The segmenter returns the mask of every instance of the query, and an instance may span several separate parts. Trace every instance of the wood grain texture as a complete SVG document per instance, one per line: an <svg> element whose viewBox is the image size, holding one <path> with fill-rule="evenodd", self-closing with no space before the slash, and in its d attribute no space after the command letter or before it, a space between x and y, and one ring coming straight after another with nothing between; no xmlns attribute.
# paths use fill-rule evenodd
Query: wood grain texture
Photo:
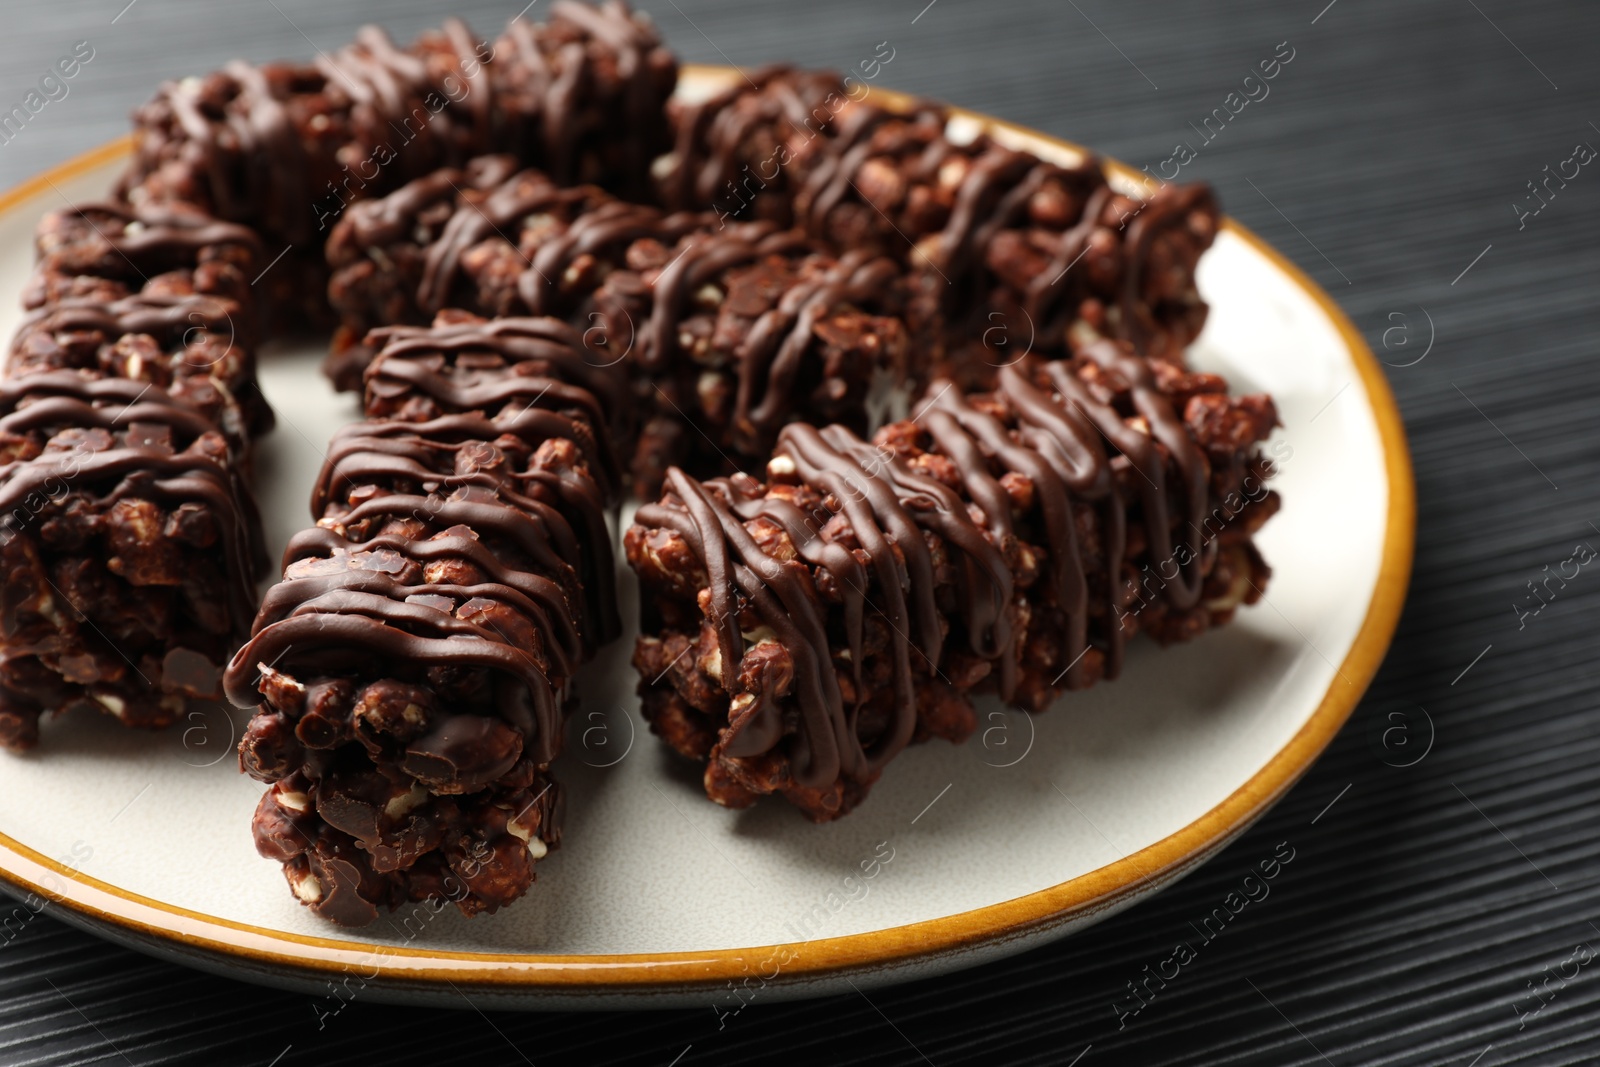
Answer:
<svg viewBox="0 0 1600 1067"><path fill-rule="evenodd" d="M849 69L887 40L896 52L879 83L938 96L1079 141L1136 164L1155 164L1284 40L1294 61L1184 172L1216 183L1226 208L1297 261L1343 304L1387 363L1412 437L1421 516L1411 599L1392 652L1366 701L1325 758L1264 822L1189 880L1080 938L940 980L819 1002L750 1007L720 1031L713 1012L531 1016L390 1009L357 1001L321 1027L310 1000L207 977L108 946L44 916L0 948L0 1064L682 1064L1278 1064L1584 1064L1600 1059L1600 968L1568 964L1579 945L1600 945L1600 863L1594 840L1600 793L1600 675L1595 662L1600 572L1586 569L1521 628L1514 603L1530 606L1526 584L1600 536L1600 460L1596 446L1600 175L1586 169L1521 230L1511 205L1581 140L1600 144L1599 5L1473 0L1134 3L946 0L864 4L668 0L644 4L687 60L749 64L778 59ZM113 23L123 0L58 0L11 10L0 46L0 110L19 100L49 61L86 37L97 52L71 89L0 150L0 181L9 184L124 131L126 113L160 78L211 69L230 57L306 56L345 40L360 21L380 17L401 39L438 20L445 5L281 0L224 6L193 0L139 0ZM1166 958L1280 841L1296 850L1293 865L1122 1027L1130 983ZM1433 749L1416 765L1383 731L1402 724L1425 738L1423 710L1433 723ZM516 10L476 1L450 5L487 33Z"/></svg>

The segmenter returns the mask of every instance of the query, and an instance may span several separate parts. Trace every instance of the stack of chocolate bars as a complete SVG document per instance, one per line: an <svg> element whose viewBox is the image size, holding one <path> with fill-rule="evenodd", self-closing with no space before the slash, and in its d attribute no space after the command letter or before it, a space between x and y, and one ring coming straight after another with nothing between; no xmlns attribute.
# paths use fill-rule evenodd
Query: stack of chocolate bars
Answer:
<svg viewBox="0 0 1600 1067"><path fill-rule="evenodd" d="M875 99L830 73L767 67L691 103L673 96L679 66L648 21L614 0L597 8L562 0L544 25L518 17L491 43L453 19L403 49L374 27L315 64L244 65L166 85L135 116L135 155L113 201L50 215L0 391L1 742L34 745L41 713L89 705L137 726L159 726L220 695L256 711L239 749L243 770L270 786L254 817L258 850L282 864L295 897L325 919L358 926L407 901L448 901L470 916L515 901L560 835L559 762L576 669L624 632L615 597L612 525L626 496L643 502L620 542L643 590L634 658L644 714L669 747L703 766L707 796L735 808L777 792L818 822L848 813L910 742L971 735L984 693L1033 712L1121 670L1126 642L1141 631L1164 643L1193 638L1259 598L1270 573L1252 538L1279 505L1261 447L1277 423L1273 406L1183 362L1207 314L1193 275L1220 222L1205 186L1122 189L1092 156L1064 166L1010 146L937 103ZM253 377L259 341L322 323L336 326L327 371L336 387L360 391L365 419L335 435L312 495L311 516L258 609L254 585L266 566L250 484L253 447L273 420Z"/></svg>

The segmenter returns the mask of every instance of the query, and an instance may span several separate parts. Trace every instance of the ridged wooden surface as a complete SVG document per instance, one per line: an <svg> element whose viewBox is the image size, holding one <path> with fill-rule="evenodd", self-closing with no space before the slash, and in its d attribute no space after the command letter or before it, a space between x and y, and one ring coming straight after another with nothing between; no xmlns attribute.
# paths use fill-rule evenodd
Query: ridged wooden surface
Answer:
<svg viewBox="0 0 1600 1067"><path fill-rule="evenodd" d="M311 999L212 978L111 947L44 916L0 949L0 1064L682 1064L1337 1064L1592 1064L1600 1055L1600 859L1597 854L1600 569L1585 567L1535 616L1527 585L1600 538L1599 373L1600 169L1587 167L1521 228L1512 203L1537 206L1525 184L1600 138L1600 5L1579 2L1298 0L1294 3L914 0L872 4L669 0L645 5L686 60L748 64L780 59L847 69L893 48L877 84L936 95L1085 143L1137 165L1159 163L1244 77L1286 41L1295 59L1183 172L1216 183L1226 208L1308 270L1349 311L1389 369L1410 432L1421 506L1414 580L1396 643L1370 694L1328 754L1261 825L1184 883L1079 938L945 979L818 1002L749 1007L720 1030L714 1012L550 1015L401 1010L356 1001L320 1028ZM124 131L126 113L159 79L212 69L235 54L258 59L330 49L372 18L406 39L453 7L487 33L516 11L487 3L139 0L112 23L123 0L11 5L0 38L0 111L19 101L46 64L86 37L97 53L70 89L0 151L0 182L9 185ZM1133 1016L1127 984L1160 964L1281 841L1296 853L1263 901L1251 904Z"/></svg>

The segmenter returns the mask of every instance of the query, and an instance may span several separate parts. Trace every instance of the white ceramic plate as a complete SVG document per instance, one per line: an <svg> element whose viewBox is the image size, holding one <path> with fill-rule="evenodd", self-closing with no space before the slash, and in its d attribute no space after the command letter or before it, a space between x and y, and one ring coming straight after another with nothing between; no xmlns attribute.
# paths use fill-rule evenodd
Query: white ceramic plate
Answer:
<svg viewBox="0 0 1600 1067"><path fill-rule="evenodd" d="M1388 646L1409 575L1414 499L1400 420L1376 362L1348 321L1307 278L1245 230L1230 222L1200 266L1200 286L1213 311L1192 360L1229 378L1236 391L1271 391L1281 412L1279 489L1286 504L1258 541L1276 573L1263 603L1243 611L1232 626L1170 651L1136 643L1122 680L1067 699L1037 719L985 706L979 735L962 748L938 742L906 750L858 811L836 824L815 827L779 800L736 814L705 801L696 775L653 740L639 716L627 636L581 676L582 702L558 773L569 792L564 846L539 865L536 887L512 909L473 920L421 908L355 933L324 925L291 898L276 864L255 855L248 825L262 787L238 774L232 751L242 720L217 710L159 735L126 731L107 717L75 715L48 722L36 753L0 757L0 878L61 918L151 953L236 977L325 994L329 977L370 1000L540 1008L709 1004L727 1011L750 999L807 996L940 973L1021 950L1087 926L1182 876L1247 827L1305 770L1353 709ZM320 348L269 349L261 373L280 426L262 447L260 496L274 553L309 520L306 498L329 434L357 411L317 374ZM44 211L104 194L128 153L124 141L63 166L0 199L0 336L12 335L35 222ZM997 123L997 132L1046 156L1074 157L1072 146ZM688 70L684 91L703 91L729 71Z"/></svg>

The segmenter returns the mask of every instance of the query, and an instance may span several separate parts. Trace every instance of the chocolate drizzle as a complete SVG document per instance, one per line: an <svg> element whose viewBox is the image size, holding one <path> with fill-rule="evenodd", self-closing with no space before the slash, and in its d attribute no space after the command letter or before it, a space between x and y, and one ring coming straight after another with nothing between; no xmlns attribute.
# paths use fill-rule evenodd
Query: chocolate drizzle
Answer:
<svg viewBox="0 0 1600 1067"><path fill-rule="evenodd" d="M1177 563L1162 593L1175 610L1194 608L1217 547L1202 538L1210 464L1144 361L1113 341L1090 344L1080 358L1097 369L1085 379L1069 361L1003 370L995 393L977 403L946 382L934 382L912 421L880 440L921 433L959 479L959 489L838 427L787 426L769 467L776 484L796 483L825 502L809 515L793 499L743 476L700 483L673 469L663 502L640 508L635 524L677 533L706 571L703 614L715 632L722 679L736 678L751 641L750 612L794 660L794 722L767 692L744 708L731 680L723 684L735 698L719 751L728 758L757 758L779 747L787 729L795 730L788 756L796 783L813 790L841 780L867 783L911 737L918 723L918 688L945 678L947 627L964 636L961 653L991 663L997 694L1010 701L1018 684L1024 626L1014 577L1022 539L1044 554L1050 592L1043 602L1064 615L1066 688L1083 687L1100 675L1082 661L1094 640L1101 643L1107 677L1116 676L1122 657L1128 512L1142 520L1147 558ZM861 736L866 625L875 616L886 626L893 665L893 717L876 736ZM1096 510L1098 557L1091 565L1078 534L1082 506ZM1109 375L1126 399L1127 411L1096 395L1095 374ZM1025 477L1030 503L1022 514L1001 476ZM783 532L782 541L758 540L748 523L765 519ZM834 601L824 601L809 570L828 575ZM843 636L830 628L830 602L841 607ZM840 673L852 680L853 708L842 696ZM941 602L934 593L943 586L953 589L953 601ZM1101 587L1092 593L1091 568Z"/></svg>
<svg viewBox="0 0 1600 1067"><path fill-rule="evenodd" d="M758 159L754 175L739 161L763 135L770 134L782 145L802 132L821 132L816 113L830 93L842 93L843 87L833 72L807 72L780 63L745 72L744 78L697 103L672 102L675 141L671 155L658 163L657 192L672 210L722 210L726 201L742 200L752 179L763 189L783 176L789 153L784 151L784 159L772 158L773 171L765 174ZM787 196L781 195L761 202L783 214L774 220L785 226L791 224ZM727 214L744 217L750 214L742 205Z"/></svg>
<svg viewBox="0 0 1600 1067"><path fill-rule="evenodd" d="M599 8L558 2L545 26L517 16L492 49L456 17L402 49L378 26L363 26L353 42L308 64L250 65L237 60L211 76L166 83L135 116L140 133L135 163L122 188L135 201L203 198L208 209L298 246L320 245L326 218L353 200L380 194L442 166L459 166L496 144L507 144L527 163L542 164L561 182L602 181L632 194L643 191L648 163L666 136L662 109L676 82L676 63L645 20L617 2Z"/></svg>
<svg viewBox="0 0 1600 1067"><path fill-rule="evenodd" d="M235 323L233 302L202 294L175 296L137 294L109 303L83 298L65 300L30 313L19 330L19 337L36 330L49 333L96 332L112 339L131 334L145 334L168 346L184 343L189 336L199 331L233 340L245 324Z"/></svg>
<svg viewBox="0 0 1600 1067"><path fill-rule="evenodd" d="M816 330L825 316L894 304L899 273L893 261L855 250L832 262L804 234L764 221L723 226L713 214L662 215L655 210L609 200L593 190L560 189L533 170L506 177L510 160L493 157L475 162L475 172L444 172L415 182L386 199L355 207L333 237L334 261L357 279L375 276L366 261L424 264L406 314L420 317L454 304L485 314L504 313L510 304L533 314L568 316L608 338L627 339L628 356L645 393L660 387L669 402L693 404L693 384L675 383L676 399L661 380L682 376L691 360L684 331L686 317L705 314L705 292L727 290L732 272L773 259L787 261L774 270L790 288L771 294L772 308L752 314L747 330L719 333L733 351L692 355L701 366L732 370L731 406L723 448L749 455L765 455L779 428L795 414L795 398L817 352ZM536 227L538 235L515 251L517 259L475 257L471 272L482 271L485 278L467 278L469 249L496 236L509 244L521 237L525 225ZM862 404L849 381L812 383L827 387L823 405ZM342 305L359 314L388 298L370 300L358 293ZM438 205L453 202L447 221L439 223ZM853 374L870 380L871 368L853 367ZM363 327L352 323L346 336L361 336ZM335 283L336 295L345 291L342 275ZM506 284L504 267L510 267L514 283Z"/></svg>
<svg viewBox="0 0 1600 1067"><path fill-rule="evenodd" d="M40 715L77 706L99 707L131 726L163 727L182 715L189 699L215 699L220 663L254 617L256 576L267 566L257 510L245 479L253 439L272 424L255 380L251 346L256 323L248 281L261 249L253 232L184 204L138 205L87 203L46 215L35 232L39 261L24 296L28 312L10 347L0 391L0 522L6 574L0 661L0 744L25 748L37 743Z"/></svg>
<svg viewBox="0 0 1600 1067"><path fill-rule="evenodd" d="M745 208L748 195L781 223L798 225L819 240L839 245L834 214L846 203L870 205L874 234L883 249L901 255L914 270L928 269L926 254L912 251L925 237L937 236L937 266L949 281L962 282L995 231L1023 219L1029 198L1049 179L1087 195L1106 180L1094 158L1069 169L1005 147L984 135L958 142L945 135L950 113L942 104L915 98L904 108L881 105L854 95L838 74L771 65L699 103L677 107L677 145L659 185L666 203L679 208L717 207L731 199ZM947 212L911 212L902 190L880 207L862 190L862 171L869 160L893 160L901 183L931 188L948 186L948 165L957 165L960 175ZM772 152L769 160L747 160L753 149ZM764 196L770 185L780 191Z"/></svg>
<svg viewBox="0 0 1600 1067"><path fill-rule="evenodd" d="M191 268L202 255L223 246L236 246L244 251L243 267L253 266L259 259L262 245L254 231L241 225L222 221L181 204L136 207L114 202L81 203L56 214L70 228L66 237L47 230L40 232L38 246L46 270L67 270L100 276L144 278L173 268ZM99 239L87 241L87 248L66 244L67 240L84 238L78 223Z"/></svg>
<svg viewBox="0 0 1600 1067"><path fill-rule="evenodd" d="M598 8L568 0L558 0L552 7L552 23L566 23L577 27L611 51L615 78L620 82L618 115L621 128L640 132L644 135L621 139L620 171L628 177L620 184L623 192L641 194L656 138L665 136L662 105L676 78L676 64L648 23L633 15L621 0L608 0ZM577 132L570 118L577 109L558 92L544 116L548 141L568 163L564 173L571 173ZM576 51L566 46L561 53L568 64L582 71L574 80L581 84L599 77L587 48L584 52L585 66L578 65ZM662 80L667 80L666 95L661 93ZM670 70L670 80L660 76ZM659 133L651 129L660 123Z"/></svg>
<svg viewBox="0 0 1600 1067"><path fill-rule="evenodd" d="M29 312L14 338L5 373L14 377L40 370L83 369L148 381L211 417L237 453L244 453L250 441L271 429L275 419L256 382L252 349L252 310L231 299L204 294L138 293L110 301L86 297L65 297Z"/></svg>
<svg viewBox="0 0 1600 1067"><path fill-rule="evenodd" d="M1011 502L991 469L995 464L1028 477L1034 486L1051 553L1050 564L1057 604L1068 617L1068 642L1072 649L1088 648L1088 587L1086 570L1077 538L1073 500L1099 503L1108 574L1119 573L1125 545L1122 502L1103 445L1090 422L1078 408L1060 409L1011 368L1002 373L1000 388L1024 423L1014 435L996 416L976 410L949 382L936 382L916 413L941 452L956 461L969 497L981 509L993 537L1004 540L1014 536ZM1069 688L1087 683L1087 669L1079 656L1066 671ZM1120 631L1113 631L1107 673L1114 676L1121 652Z"/></svg>
<svg viewBox="0 0 1600 1067"><path fill-rule="evenodd" d="M569 268L582 257L613 257L620 261L628 244L641 238L671 239L675 234L700 225L702 221L679 215L664 220L655 209L610 200L579 216L563 232L540 243L531 260L530 267L518 279L518 292L529 313L537 315L558 314L570 311L572 299L564 295Z"/></svg>
<svg viewBox="0 0 1600 1067"><path fill-rule="evenodd" d="M689 229L709 225L710 220L682 216L667 220L654 208L620 202L593 186L560 187L537 169L512 173L516 162L507 155L476 159L465 171L442 170L408 184L388 197L355 205L330 241L330 259L337 268L359 263L370 250L413 239L424 213L431 214L437 205L455 201L452 213L420 252L421 266L409 313L426 320L448 307L472 307L471 290L465 286L463 263L470 249L489 238L499 237L517 251L518 269L515 291L520 308L480 308L483 312L516 310L536 316L571 316L588 290L574 286L568 272L584 257L600 257L619 262L629 243L644 237L668 240ZM542 232L530 257L517 247L524 226L536 222Z"/></svg>
<svg viewBox="0 0 1600 1067"><path fill-rule="evenodd" d="M818 372L819 335L830 317L893 307L901 271L892 260L859 249L832 260L802 233L764 221L720 225L712 214L672 214L611 199L596 189L560 189L535 170L508 176L510 159L486 156L466 172L444 172L412 183L390 197L354 207L332 239L336 299L358 317L387 300L389 289L372 299L344 282L372 275L366 257L399 263L422 262L419 280L403 314L420 318L457 305L485 315L515 311L567 318L608 343L593 354L602 365L627 359L640 393L664 404L693 404L696 387L685 378L691 364L729 374L730 411L706 418L722 449L762 457L809 388L818 390L818 408L848 419L850 405L861 406L875 369L898 375L901 351L878 352L876 367L853 366L826 382ZM735 302L749 322L715 324L719 352L689 352L702 335L684 329L689 316L708 316L707 293ZM487 260L471 251L483 240L518 241L525 225L538 232L514 253ZM766 270L733 301L735 273L746 268ZM349 322L345 334L352 339L365 331ZM439 223L439 205L452 204L447 220ZM387 336L373 331L367 347ZM402 295L408 269L399 267ZM870 344L861 357L872 363Z"/></svg>
<svg viewBox="0 0 1600 1067"><path fill-rule="evenodd" d="M764 256L802 251L807 247L803 238L791 232L780 231L766 222L740 225L720 233L695 233L686 237L669 262L656 274L649 286L649 319L641 332L639 366L644 373L658 372L670 365L680 350L678 330L691 294L726 270L744 265Z"/></svg>
<svg viewBox="0 0 1600 1067"><path fill-rule="evenodd" d="M367 374L368 409L405 418L429 418L446 413L481 412L496 419L513 406L536 421L547 417L539 413L567 413L561 423L541 423L578 444L590 461L590 470L609 501L621 488L617 446L627 433L627 384L585 347L576 330L555 319L517 317L483 321L463 321L429 327L388 327L370 335L382 352Z"/></svg>
<svg viewBox="0 0 1600 1067"><path fill-rule="evenodd" d="M599 181L634 199L644 199L649 162L668 143L664 107L676 83L677 64L645 15L635 15L621 0L610 0L597 6L557 0L547 27L532 26L526 19L514 18L495 47L505 74L503 93L510 97L510 141L519 156L542 167L563 184Z"/></svg>
<svg viewBox="0 0 1600 1067"><path fill-rule="evenodd" d="M574 441L578 421L546 411L525 410L488 419L476 413L448 415L424 422L367 422L337 434L312 496L312 514L329 514L339 488L351 485L415 484L431 499L483 498L507 503L542 527L546 535L535 558L543 567L559 571L558 561L582 561L575 584L560 588L564 614L541 622L540 631L559 636L567 674L578 657L588 657L619 634L611 539L604 515L611 499L587 472L531 461L524 470L512 469L503 451L491 443L506 435L520 440L533 452L541 442L554 439ZM397 497L379 497L362 504L372 514L406 514ZM431 505L424 513L430 521L441 521L446 509ZM521 544L508 530L496 530L504 541ZM517 586L515 576L497 578L502 585ZM480 546L470 553L475 565L484 554ZM361 520L345 516L339 521L347 525ZM575 612L567 600L583 605Z"/></svg>
<svg viewBox="0 0 1600 1067"><path fill-rule="evenodd" d="M789 461L801 482L828 497L847 520L865 559L820 535L817 522L790 503L763 497L738 480L716 480L702 487L676 469L668 474L668 488L683 504L646 505L637 515L638 524L673 529L687 540L706 567L710 602L707 613L716 629L725 678L738 671L746 646L738 624L742 597L796 660L797 701L804 728L796 739L796 781L816 788L842 777L870 781L910 739L916 726L915 675L937 675L945 637L943 612L934 598L934 560L923 531L937 534L958 557L959 616L972 650L989 658L1012 658L1016 635L1008 614L1012 593L1012 571L1002 551L972 519L954 491L888 457L842 427L815 428L795 423L780 433L776 462ZM876 738L861 737L861 701L846 709L829 644L825 608L803 571L765 554L743 524L759 516L778 524L804 561L829 572L845 601L846 637L857 698L868 696L860 675L868 608L888 626L894 661L894 703L891 724ZM769 750L783 734L780 708L770 702L749 713L727 753L748 757Z"/></svg>
<svg viewBox="0 0 1600 1067"><path fill-rule="evenodd" d="M1111 306L1114 313L1091 324L1098 333L1132 342L1142 354L1173 359L1198 332L1205 310L1193 287L1194 260L1210 242L1218 218L1214 196L1205 185L1159 185L1142 201L1115 192L1100 161L1091 156L1066 167L1008 147L986 133L951 135L949 109L924 99L890 107L852 93L837 74L768 66L699 103L674 105L677 143L656 169L663 202L677 208L715 208L724 216L768 218L795 225L834 249L876 247L927 280L951 321L984 314L991 290L1024 279L1015 295L1035 337L1059 353L1069 349L1067 330L1090 298ZM985 262L1000 235L1019 237L1030 259L1053 246L1036 268L1019 269L1010 243L998 263Z"/></svg>
<svg viewBox="0 0 1600 1067"><path fill-rule="evenodd" d="M763 314L743 342L734 412L733 445L748 454L764 451L773 433L793 416L793 392L814 341L812 337L820 319L842 307L869 307L880 302L899 276L894 263L863 250L847 253L817 278L805 280L787 290L776 308Z"/></svg>
<svg viewBox="0 0 1600 1067"><path fill-rule="evenodd" d="M337 231L349 234L358 246L385 245L409 236L418 224L418 217L433 205L452 199L464 186L474 189L491 189L504 183L515 170L514 158L502 155L491 155L474 160L465 170L442 168L426 176L413 180L387 196L353 204L341 220ZM541 182L538 192L543 193L552 186Z"/></svg>
<svg viewBox="0 0 1600 1067"><path fill-rule="evenodd" d="M125 496L156 500L171 508L190 501L204 504L221 524L227 562L229 613L242 633L254 610L254 576L266 567L266 559L253 497L230 466L226 449L211 422L162 390L130 380L89 378L71 371L40 372L0 382L0 436L39 436L48 440L64 430L102 429L110 432L109 446L88 452L47 449L33 459L0 465L0 522L9 526L11 513L35 493L47 492L50 481L70 483L75 495L103 512Z"/></svg>
<svg viewBox="0 0 1600 1067"><path fill-rule="evenodd" d="M395 407L394 417L356 424L336 434L312 497L312 510L320 522L292 538L284 557L284 580L266 596L248 644L235 655L225 678L229 698L241 706L256 705L260 665L312 677L399 677L483 667L493 672L494 712L521 734L526 755L542 766L559 752L566 684L576 667L619 633L606 514L614 488L615 465L607 429L622 407L616 380L586 362L575 331L551 319L443 322L433 329L395 327L381 332L382 350L369 372L369 412Z"/></svg>
<svg viewBox="0 0 1600 1067"><path fill-rule="evenodd" d="M1209 185L1196 183L1187 186L1164 185L1141 204L1136 215L1128 222L1126 260L1119 305L1121 314L1116 336L1130 342L1139 353L1150 352L1163 327L1156 317L1157 303L1149 291L1154 281L1160 290L1168 286L1151 278L1154 249L1165 232L1185 226L1192 217L1205 217L1214 230L1220 215L1214 192ZM1182 273L1186 286L1193 288L1193 266L1191 262ZM1204 249L1211 239L1209 234L1193 235L1195 240L1204 240L1194 254Z"/></svg>
<svg viewBox="0 0 1600 1067"><path fill-rule="evenodd" d="M522 732L527 750L540 762L549 762L560 747L560 708L547 671L529 650L510 643L492 626L479 624L410 598L441 596L468 603L487 601L524 611L543 623L567 610L564 601L542 580L510 575L471 536L447 536L423 545L397 538L376 538L346 556L341 540L329 531L315 530L296 536L285 555L291 565L303 559L327 559L342 567L333 574L309 573L279 583L265 597L250 641L236 654L225 675L226 692L232 703L246 708L259 703L257 666L276 663L278 668L335 674L368 670L377 661L459 667L486 667L509 677L494 686L494 703L499 716ZM444 556L469 558L475 565L491 564L494 577L515 577L516 584L500 581L466 586L409 581L359 566L385 549L416 566L422 560ZM422 510L437 504L428 497L382 497L369 512ZM489 509L443 505L440 515L482 520Z"/></svg>
<svg viewBox="0 0 1600 1067"><path fill-rule="evenodd" d="M207 180L211 208L224 219L251 221L267 210L283 213L284 236L292 242L310 238L310 212L290 210L290 205L311 203L305 151L285 108L273 94L263 71L237 60L225 65L224 74L233 82L235 97L219 116L210 113L201 96L201 84L188 81L166 84L159 92L169 103L178 127L186 139L181 153Z"/></svg>
<svg viewBox="0 0 1600 1067"><path fill-rule="evenodd" d="M763 455L769 450L779 429L795 415L797 387L814 357L816 329L824 318L841 311L882 307L893 302L892 291L900 273L892 261L864 250L848 252L836 260L824 255L797 230L782 230L767 222L737 223L720 230L711 229L709 217L700 216L703 226L681 238L665 266L638 279L649 318L638 328L636 373L654 380L687 363L681 329L697 295L708 285L729 291L733 271L777 260L774 276L786 285L770 307L760 313L737 338L732 369L736 383L727 444L745 455ZM608 282L612 292L623 292L628 285L617 273ZM899 371L888 363L899 355L884 352L882 371ZM665 220L665 227L690 216L674 215ZM609 323L610 335L624 335L617 323Z"/></svg>
<svg viewBox="0 0 1600 1067"><path fill-rule="evenodd" d="M941 451L956 461L970 498L980 506L995 537L1011 536L1010 505L992 470L1015 471L1027 475L1037 496L1058 608L1066 613L1071 648L1087 650L1089 611L1085 561L1078 542L1072 504L1076 499L1099 506L1100 536L1108 575L1120 575L1127 548L1124 501L1116 480L1113 457L1123 458L1136 473L1149 555L1159 562L1174 560L1175 574L1165 587L1169 601L1179 610L1195 606L1214 546L1202 544L1201 522L1205 513L1210 466L1169 401L1159 390L1147 363L1110 341L1087 345L1081 355L1126 381L1136 415L1147 423L1148 432L1129 425L1122 414L1093 395L1067 363L1047 363L1039 373L1054 395L1046 394L1016 366L1001 371L997 392L1017 422L1011 431L994 415L978 411L948 383L937 383L916 411ZM1109 626L1106 677L1117 676L1125 640L1121 626ZM1181 558L1172 541L1174 520L1169 501L1175 493L1185 501L1182 526L1186 531ZM1115 619L1122 609L1124 592L1115 580L1107 588L1107 616ZM1067 674L1069 688L1087 684L1086 667L1076 658ZM1180 485L1168 488L1167 459L1179 472Z"/></svg>
<svg viewBox="0 0 1600 1067"><path fill-rule="evenodd" d="M424 41L409 50L399 49L385 31L373 24L359 28L353 43L337 50L332 56L320 55L315 62L329 89L349 96L351 131L368 146L387 144L399 136L404 142L402 149L417 155L407 163L414 174L444 162L458 162L488 149L492 132L490 124L495 104L490 78L480 63L470 80L463 69L469 58L485 55L484 47L459 18L445 18L441 32L425 38L428 45L443 45L446 69L435 78L427 62ZM447 107L447 101L467 106Z"/></svg>
<svg viewBox="0 0 1600 1067"><path fill-rule="evenodd" d="M551 439L571 442L585 467L580 477L571 467L533 465L512 477L526 496L561 505L573 517L586 547L567 558L582 559L581 580L588 603L590 651L619 634L610 533L603 513L619 495L622 483L616 444L626 436L626 385L604 367L595 365L575 330L553 319L509 318L489 322L465 321L425 329L394 327L373 334L383 349L368 373L368 411L392 415L403 422L371 425L373 435L418 435L433 442L441 438L465 446L470 440L491 441L507 434L520 440L532 452ZM320 513L328 497L324 491L313 498L313 514Z"/></svg>

